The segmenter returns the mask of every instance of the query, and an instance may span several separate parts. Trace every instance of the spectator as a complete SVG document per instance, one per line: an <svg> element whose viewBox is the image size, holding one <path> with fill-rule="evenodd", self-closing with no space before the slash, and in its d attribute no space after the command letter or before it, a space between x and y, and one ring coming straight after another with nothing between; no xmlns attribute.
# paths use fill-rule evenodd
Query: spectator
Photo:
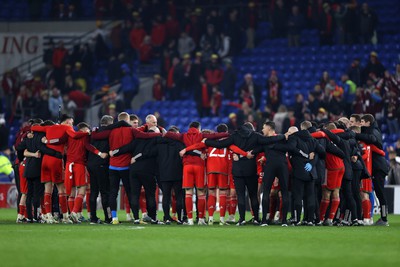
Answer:
<svg viewBox="0 0 400 267"><path fill-rule="evenodd" d="M151 40L154 52L155 57L159 57L161 52L162 47L165 42L166 38L166 30L165 25L161 20L161 16L157 16L157 18L153 21L153 25L151 33Z"/></svg>
<svg viewBox="0 0 400 267"><path fill-rule="evenodd" d="M329 107L328 109L330 113L331 116L331 120L334 121L338 119L344 115L345 107L346 104L345 103L343 96L343 91L339 90L334 90L332 93L332 97L329 103Z"/></svg>
<svg viewBox="0 0 400 267"><path fill-rule="evenodd" d="M138 51L143 43L144 39L146 36L146 32L143 28L143 24L140 22L136 22L130 33L130 38L129 36L131 46L134 50Z"/></svg>
<svg viewBox="0 0 400 267"><path fill-rule="evenodd" d="M396 151L389 151L389 160L390 168L388 176L388 180L389 184L394 185L400 185L400 158L396 155Z"/></svg>
<svg viewBox="0 0 400 267"><path fill-rule="evenodd" d="M230 59L224 59L225 67L223 78L221 85L223 92L224 98L226 99L233 100L235 95L235 89L237 78L236 70L234 68Z"/></svg>
<svg viewBox="0 0 400 267"><path fill-rule="evenodd" d="M14 101L15 95L14 97L15 87L16 86L15 81L12 77L11 71L7 71L3 76L1 87L3 90L4 97L5 101L4 111L3 112L7 110L10 110Z"/></svg>
<svg viewBox="0 0 400 267"><path fill-rule="evenodd" d="M153 85L153 99L156 101L162 101L164 98L164 91L161 76L157 74L155 76L154 74Z"/></svg>
<svg viewBox="0 0 400 267"><path fill-rule="evenodd" d="M281 101L282 93L282 84L279 79L275 70L272 70L270 76L267 81L266 85L267 91L267 104L270 108L273 113L277 112L279 106L280 106L282 99Z"/></svg>
<svg viewBox="0 0 400 267"><path fill-rule="evenodd" d="M246 101L243 101L240 107L242 107L241 108L237 114L237 121L239 126L244 124L247 121L249 114L253 114L254 112L254 111L249 105Z"/></svg>
<svg viewBox="0 0 400 267"><path fill-rule="evenodd" d="M277 110L273 117L273 121L275 122L275 128L277 133L285 133L283 130L283 124L285 119L288 115L287 109L286 106L282 105L280 105Z"/></svg>
<svg viewBox="0 0 400 267"><path fill-rule="evenodd" d="M182 32L180 37L178 41L178 49L180 57L182 57L186 54L190 54L189 55L194 51L196 45L195 44L193 40L190 36L188 36L186 32Z"/></svg>
<svg viewBox="0 0 400 267"><path fill-rule="evenodd" d="M396 71L395 75L394 75L397 82L400 83L400 64L396 64Z"/></svg>
<svg viewBox="0 0 400 267"><path fill-rule="evenodd" d="M79 87L82 92L86 92L88 88L87 81L88 80L87 76L85 72L82 68L82 64L80 62L76 62L75 65L74 69L72 73L72 77L73 79L75 84Z"/></svg>
<svg viewBox="0 0 400 267"><path fill-rule="evenodd" d="M330 80L330 76L328 72L326 71L325 70L322 74L322 78L321 76L320 81L319 85L320 83L321 88L325 89L326 85L328 84Z"/></svg>
<svg viewBox="0 0 400 267"><path fill-rule="evenodd" d="M371 73L375 75L376 77L381 78L384 76L385 67L382 64L379 60L378 58L378 54L376 52L372 51L370 54L370 56L369 60L367 64L363 70L363 79L365 83Z"/></svg>
<svg viewBox="0 0 400 267"><path fill-rule="evenodd" d="M360 42L364 44L368 44L372 43L372 39L374 35L378 24L378 18L375 13L369 7L367 3L363 3L361 9L360 16L359 16L360 38Z"/></svg>
<svg viewBox="0 0 400 267"><path fill-rule="evenodd" d="M321 104L319 99L314 96L316 95L312 92L311 91L308 95L308 99L307 108L308 108L310 113L312 116L312 118L315 118L317 116L319 108L321 107Z"/></svg>
<svg viewBox="0 0 400 267"><path fill-rule="evenodd" d="M35 107L37 117L40 118L45 121L51 119L49 107L49 92L47 91L43 91L40 95L40 97L36 104L36 109Z"/></svg>
<svg viewBox="0 0 400 267"><path fill-rule="evenodd" d="M344 93L344 97L343 95L346 109L345 107L346 114L350 115L352 113L351 106L355 98L356 90L357 86L354 82L350 80L348 75L347 74L343 74L341 78L342 86Z"/></svg>
<svg viewBox="0 0 400 267"><path fill-rule="evenodd" d="M57 88L53 88L51 92L51 95L49 99L49 106L48 106L51 116L52 119L56 121L59 115L59 112L60 108L63 109L63 103L62 98L60 94L60 92Z"/></svg>
<svg viewBox="0 0 400 267"><path fill-rule="evenodd" d="M113 83L118 81L120 80L122 76L122 72L120 67L122 64L116 57L112 56L110 59L108 66L108 72L107 70L108 76L108 81L109 83Z"/></svg>
<svg viewBox="0 0 400 267"><path fill-rule="evenodd" d="M219 66L218 61L218 56L215 54L214 53L211 57L211 61L208 65L208 66L205 70L205 77L207 84L211 86L218 85L222 82L224 72L222 68Z"/></svg>
<svg viewBox="0 0 400 267"><path fill-rule="evenodd" d="M206 23L207 25L210 24L214 26L215 32L217 35L220 34L223 28L224 23L222 19L222 16L218 13L217 9L213 8L210 12L208 17L206 19Z"/></svg>
<svg viewBox="0 0 400 267"><path fill-rule="evenodd" d="M179 37L180 27L179 22L177 21L175 16L167 15L165 26L166 32L166 38L168 41L172 39L176 39Z"/></svg>
<svg viewBox="0 0 400 267"><path fill-rule="evenodd" d="M256 99L256 95L257 95L256 91L260 91L260 89L258 85L253 82L252 74L248 73L244 76L244 81L239 88L240 88L240 102L246 102L250 108L255 109L257 109L259 105L257 106L258 99Z"/></svg>
<svg viewBox="0 0 400 267"><path fill-rule="evenodd" d="M180 70L182 73L181 72L182 79L182 83L180 86L180 91L184 93L186 96L190 94L191 94L192 89L193 77L192 62L189 54L185 54L182 61Z"/></svg>
<svg viewBox="0 0 400 267"><path fill-rule="evenodd" d="M303 114L307 107L306 104L308 104L304 101L304 97L301 93L297 93L295 97L295 102L293 108L294 115L296 119L296 124L298 121L298 124L304 120ZM292 124L291 126L293 126Z"/></svg>
<svg viewBox="0 0 400 267"><path fill-rule="evenodd" d="M323 12L320 17L319 20L320 40L320 45L332 45L333 43L334 23L333 17L329 3L324 3L323 6Z"/></svg>
<svg viewBox="0 0 400 267"><path fill-rule="evenodd" d="M92 75L93 75L93 63L94 59L93 58L93 54L90 48L88 43L84 44L82 44L80 48L81 50L81 57L80 61L82 65L82 67L86 72L87 74Z"/></svg>
<svg viewBox="0 0 400 267"><path fill-rule="evenodd" d="M355 98L352 104L352 109L353 113L358 114L364 114L365 112L365 107L364 103L366 103L365 98L364 90L362 87L358 87L356 90Z"/></svg>
<svg viewBox="0 0 400 267"><path fill-rule="evenodd" d="M294 126L298 126L300 123L295 116L295 112L293 108L289 108L287 113L287 117L283 120L282 127L282 133L286 133L290 127Z"/></svg>
<svg viewBox="0 0 400 267"><path fill-rule="evenodd" d="M360 65L360 60L357 58L355 58L352 63L347 72L347 76L348 75L350 80L354 82L357 86L361 86L362 84L362 71Z"/></svg>
<svg viewBox="0 0 400 267"><path fill-rule="evenodd" d="M335 33L336 39L336 43L339 44L345 44L346 34L345 22L347 13L347 6L345 5L340 5L340 4L336 6L336 10L334 12L335 25L336 35Z"/></svg>
<svg viewBox="0 0 400 267"><path fill-rule="evenodd" d="M221 41L221 45L219 50L218 52L218 56L219 54L220 58L225 58L231 54L230 52L231 48L231 38L228 36L224 34L226 33L221 32L220 37Z"/></svg>
<svg viewBox="0 0 400 267"><path fill-rule="evenodd" d="M63 100L63 105L64 109L63 110L63 114L67 114L68 116L75 117L75 111L77 108L77 106L75 102L70 99L68 94L65 94L62 96ZM43 117L38 116L41 118Z"/></svg>
<svg viewBox="0 0 400 267"><path fill-rule="evenodd" d="M242 30L241 24L238 20L238 13L237 9L232 9L230 13L229 14L229 19L227 25L226 35L230 37L231 45L231 52L232 56L236 55L240 52L241 48L241 39L243 28Z"/></svg>
<svg viewBox="0 0 400 267"><path fill-rule="evenodd" d="M123 71L123 76L121 80L121 91L123 92L124 98L124 105L125 109L131 109L131 103L133 99L137 94L139 90L139 82L136 76L133 75L128 65L124 63L121 67L122 73Z"/></svg>
<svg viewBox="0 0 400 267"><path fill-rule="evenodd" d="M164 128L167 126L167 122L165 120L158 111L155 111L154 114L155 118L156 116L157 121L157 125Z"/></svg>
<svg viewBox="0 0 400 267"><path fill-rule="evenodd" d="M288 14L288 13L283 1L284 0L277 0L276 3L271 19L272 35L273 38L283 38L287 37Z"/></svg>
<svg viewBox="0 0 400 267"><path fill-rule="evenodd" d="M80 90L72 90L68 95L69 99L75 103L77 107L76 108L74 115L75 119L77 122L81 122L85 121L85 108L86 108L90 105L91 101L91 100L90 96L89 96Z"/></svg>
<svg viewBox="0 0 400 267"><path fill-rule="evenodd" d="M326 110L324 108L320 108L318 111L318 113L315 119L315 122L319 125L324 124L329 122L328 114Z"/></svg>
<svg viewBox="0 0 400 267"><path fill-rule="evenodd" d="M143 41L139 49L139 56L140 62L145 64L150 62L150 59L151 61L153 55L153 51L151 43L151 38L150 36L146 36Z"/></svg>
<svg viewBox="0 0 400 267"><path fill-rule="evenodd" d="M346 6L347 8L347 12L345 17L345 21L346 39L346 43L349 44L353 44L358 42L358 38L360 34L359 32L357 2L357 0L349 0ZM353 80L351 76L350 78L354 81L356 80Z"/></svg>
<svg viewBox="0 0 400 267"><path fill-rule="evenodd" d="M212 94L211 85L208 85L206 81L203 79L202 78L201 87L201 96L200 100L201 102L199 106L201 107L200 109L199 116L202 117L207 117L211 115L211 100Z"/></svg>
<svg viewBox="0 0 400 267"><path fill-rule="evenodd" d="M254 49L255 45L255 30L257 29L258 23L258 10L256 10L254 2L249 2L248 7L245 24L247 28L246 31L247 40L246 47L248 49Z"/></svg>
<svg viewBox="0 0 400 267"><path fill-rule="evenodd" d="M215 33L215 29L214 25L210 24L208 24L207 27L207 31L202 37L200 43L200 47L204 50L208 50L208 46L212 53L217 53L220 47L220 41L219 36Z"/></svg>
<svg viewBox="0 0 400 267"><path fill-rule="evenodd" d="M297 6L292 6L292 14L289 16L288 21L288 41L289 47L299 47L300 45L300 35L303 28L305 24L305 21L303 15L299 13L299 7Z"/></svg>
<svg viewBox="0 0 400 267"><path fill-rule="evenodd" d="M122 38L123 40L122 31L122 26L120 21L117 21L113 23L113 26L110 33L110 38L112 50L112 55L116 55L122 52L123 52L122 47Z"/></svg>
<svg viewBox="0 0 400 267"><path fill-rule="evenodd" d="M51 39L48 44L47 48L44 50L43 57L43 63L47 65L52 64L53 62L54 44L53 40Z"/></svg>
<svg viewBox="0 0 400 267"><path fill-rule="evenodd" d="M216 116L219 116L220 112L220 109L222 105L222 95L220 91L219 90L218 86L213 86L212 89L212 93L210 105L212 110L212 114Z"/></svg>
<svg viewBox="0 0 400 267"><path fill-rule="evenodd" d="M64 45L63 41L58 42L58 46L54 51L52 60L52 64L54 68L54 73L57 84L61 84L61 83L63 79L62 74L62 70L64 59L68 52L67 51L64 47Z"/></svg>
<svg viewBox="0 0 400 267"><path fill-rule="evenodd" d="M172 61L172 65L168 72L167 80L168 98L170 100L176 100L180 98L181 88L183 78L182 75L183 73L179 58L175 57Z"/></svg>
<svg viewBox="0 0 400 267"><path fill-rule="evenodd" d="M99 33L98 33L95 40L95 52L94 50L96 60L100 61L107 60L108 60L110 53L109 49L105 42L105 40L101 34Z"/></svg>
<svg viewBox="0 0 400 267"><path fill-rule="evenodd" d="M239 127L237 120L237 115L234 113L230 113L229 116L229 121L227 123L228 129L230 133L231 133L237 130Z"/></svg>
<svg viewBox="0 0 400 267"><path fill-rule="evenodd" d="M400 114L400 111L399 106L400 102L398 97L394 91L389 91L384 101L384 113L389 130L390 135L395 135L399 134L399 123L398 118Z"/></svg>

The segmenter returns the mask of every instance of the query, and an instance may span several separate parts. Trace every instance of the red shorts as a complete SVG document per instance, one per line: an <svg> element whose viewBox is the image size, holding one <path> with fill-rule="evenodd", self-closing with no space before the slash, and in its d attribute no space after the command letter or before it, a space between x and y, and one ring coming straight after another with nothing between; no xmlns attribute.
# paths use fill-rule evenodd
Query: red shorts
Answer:
<svg viewBox="0 0 400 267"><path fill-rule="evenodd" d="M258 178L258 184L262 184L264 175L264 172L260 172Z"/></svg>
<svg viewBox="0 0 400 267"><path fill-rule="evenodd" d="M200 189L204 189L206 181L205 176L205 167L200 165L185 165L183 168L183 183L182 187L186 189L195 187Z"/></svg>
<svg viewBox="0 0 400 267"><path fill-rule="evenodd" d="M275 190L280 191L281 189L279 182L279 179L277 178L275 178L271 188L271 190Z"/></svg>
<svg viewBox="0 0 400 267"><path fill-rule="evenodd" d="M19 165L19 169L20 185L20 192L23 194L27 194L28 192L28 186L27 181L24 175L25 168L25 164L24 163L20 163Z"/></svg>
<svg viewBox="0 0 400 267"><path fill-rule="evenodd" d="M59 159L51 156L45 155L43 157L41 173L41 182L43 183L52 182L56 184L64 182L64 178L62 174L63 170L62 159Z"/></svg>
<svg viewBox="0 0 400 267"><path fill-rule="evenodd" d="M235 190L235 186L234 182L233 175L229 175L229 189Z"/></svg>
<svg viewBox="0 0 400 267"><path fill-rule="evenodd" d="M208 179L207 182L208 188L212 188L228 189L229 187L229 177L226 175L218 173L211 173L207 175Z"/></svg>
<svg viewBox="0 0 400 267"><path fill-rule="evenodd" d="M65 179L64 181L67 195L70 195L73 187L78 187L85 186L87 182L86 175L86 168L83 164L67 162L66 166L65 175Z"/></svg>
<svg viewBox="0 0 400 267"><path fill-rule="evenodd" d="M326 174L324 180L322 184L322 188L325 188L329 190L332 190L340 188L345 170L344 166L343 168L336 170L326 170Z"/></svg>
<svg viewBox="0 0 400 267"><path fill-rule="evenodd" d="M360 192L372 193L370 192L374 191L372 189L372 179L370 178L366 179L362 179L360 185Z"/></svg>

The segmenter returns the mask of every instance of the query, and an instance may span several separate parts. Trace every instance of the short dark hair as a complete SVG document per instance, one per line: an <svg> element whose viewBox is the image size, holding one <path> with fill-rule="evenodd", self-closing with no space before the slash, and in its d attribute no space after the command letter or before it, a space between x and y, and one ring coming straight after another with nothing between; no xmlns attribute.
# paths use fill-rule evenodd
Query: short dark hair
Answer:
<svg viewBox="0 0 400 267"><path fill-rule="evenodd" d="M39 124L39 126L42 122L43 124L43 120L39 118L33 118L35 119L30 119L29 122L31 125L35 125Z"/></svg>
<svg viewBox="0 0 400 267"><path fill-rule="evenodd" d="M168 129L168 132L175 132L176 133L180 131L178 127L173 125L169 127L171 128Z"/></svg>
<svg viewBox="0 0 400 267"><path fill-rule="evenodd" d="M200 122L196 121L194 121L189 124L189 128L195 128L199 129L201 125Z"/></svg>
<svg viewBox="0 0 400 267"><path fill-rule="evenodd" d="M352 118L353 117L354 118L356 122L361 122L361 116L358 114L353 114L349 117Z"/></svg>
<svg viewBox="0 0 400 267"><path fill-rule="evenodd" d="M274 121L265 121L264 124L265 125L269 127L273 130L277 129L276 128L276 125Z"/></svg>
<svg viewBox="0 0 400 267"><path fill-rule="evenodd" d="M73 117L67 114L62 114L61 118L60 119L60 123L61 123L69 119L73 119Z"/></svg>
<svg viewBox="0 0 400 267"><path fill-rule="evenodd" d="M56 124L52 121L50 120L46 120L39 125L44 126L49 126L54 125Z"/></svg>
<svg viewBox="0 0 400 267"><path fill-rule="evenodd" d="M246 122L242 125L253 131L255 130L255 129L254 125L250 122Z"/></svg>
<svg viewBox="0 0 400 267"><path fill-rule="evenodd" d="M221 133L222 132L227 132L228 130L228 126L226 124L222 123L223 124L219 124L216 128L217 132Z"/></svg>
<svg viewBox="0 0 400 267"><path fill-rule="evenodd" d="M369 114L366 114L362 116L361 119L362 120L364 120L366 122L370 122L370 124L374 123L375 121L375 119L373 115Z"/></svg>
<svg viewBox="0 0 400 267"><path fill-rule="evenodd" d="M336 121L335 124L337 127L337 128L341 129L346 130L347 128L344 122L340 121Z"/></svg>
<svg viewBox="0 0 400 267"><path fill-rule="evenodd" d="M77 127L80 131L82 128L86 128L90 129L90 128L89 124L88 124L84 122L80 122L77 126Z"/></svg>
<svg viewBox="0 0 400 267"><path fill-rule="evenodd" d="M139 121L139 117L135 114L131 114L130 113L129 118L130 121L137 120Z"/></svg>

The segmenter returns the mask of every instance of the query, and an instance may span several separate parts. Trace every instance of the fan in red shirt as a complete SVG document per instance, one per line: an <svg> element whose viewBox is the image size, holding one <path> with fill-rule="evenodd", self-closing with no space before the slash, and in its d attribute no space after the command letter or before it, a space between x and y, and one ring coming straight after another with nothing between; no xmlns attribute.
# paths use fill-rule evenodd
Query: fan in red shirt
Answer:
<svg viewBox="0 0 400 267"><path fill-rule="evenodd" d="M226 192L229 187L229 181L230 167L232 164L232 151L246 157L248 154L236 146L232 145L229 149L225 148L219 149L211 147L207 147L204 143L199 143L187 147L180 152L182 156L188 151L199 150L207 148L207 158L206 167L208 191L208 202L207 202L209 218L208 224L213 226L213 216L216 204L216 188L219 188L220 220L220 225L226 225L225 218L227 202L227 196ZM228 128L226 124L221 124L217 126L217 133L228 133Z"/></svg>
<svg viewBox="0 0 400 267"><path fill-rule="evenodd" d="M52 214L52 200L53 184L57 185L60 206L63 214L63 218L68 218L68 212L67 199L64 182L62 174L63 168L63 160L45 154L43 157L41 175L41 182L45 184L44 205L45 211L43 212L45 215L45 220L49 223L55 223ZM67 132L73 136L88 135L85 133L78 133L73 130L73 118L65 114L61 118L61 124L49 126L32 126L32 131L45 132L47 140L60 140ZM47 146L63 154L65 149L65 144L51 144L50 142Z"/></svg>
<svg viewBox="0 0 400 267"><path fill-rule="evenodd" d="M131 30L129 38L130 39L130 43L133 49L138 50L143 42L144 39L146 35L146 31L143 29L142 24L141 22L136 22L133 29Z"/></svg>
<svg viewBox="0 0 400 267"><path fill-rule="evenodd" d="M199 225L206 225L204 214L206 202L204 189L205 187L205 162L200 156L201 152L192 151L194 152L187 152L183 157L183 187L186 191L185 200L186 209L188 217L188 225L194 225L193 218L193 203L192 199L193 193L193 189L195 186L198 194ZM201 142L204 138L219 139L229 136L227 133L211 133L209 134L201 133L201 126L199 122L190 123L188 132L183 134L177 133L167 132L166 137L183 142L187 146L193 145Z"/></svg>
<svg viewBox="0 0 400 267"><path fill-rule="evenodd" d="M164 90L161 77L159 74L156 74L155 76L154 74L153 92L153 99L157 101L162 101L164 98Z"/></svg>

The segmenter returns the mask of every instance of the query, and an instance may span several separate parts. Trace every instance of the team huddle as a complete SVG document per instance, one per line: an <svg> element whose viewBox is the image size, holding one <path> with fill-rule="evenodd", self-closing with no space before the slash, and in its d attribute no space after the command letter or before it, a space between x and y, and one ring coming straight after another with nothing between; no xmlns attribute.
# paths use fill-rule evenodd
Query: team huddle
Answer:
<svg viewBox="0 0 400 267"><path fill-rule="evenodd" d="M119 193L126 195L127 219L132 210L134 224L165 224L214 225L214 212L219 211L219 225L234 223L239 226L248 224L264 226L278 224L284 226L313 225L372 225L370 196L374 189L380 204L380 219L374 224L388 226L387 214L388 210L384 193L384 183L388 167L382 147L382 137L374 117L369 114L357 115L320 125L307 121L302 122L299 129L293 125L285 134L275 133L275 122L267 121L263 124L262 133L257 133L251 123L246 123L230 134L225 124L219 124L215 130L202 130L199 122L191 122L187 133L181 133L174 125L167 130L157 125L157 118L153 115L148 115L144 126L139 126L138 116L122 112L115 123L111 116L102 116L100 126L91 131L89 125L82 122L73 127L73 118L63 115L59 124L32 118L29 126L23 128L17 137L16 145L20 195L17 223L30 222L78 224L83 221L82 211L85 195L91 224L119 224L117 200ZM158 189L162 191L162 205L164 216L162 220L157 219ZM105 219L101 221L97 215L97 199L100 194ZM249 202L252 215L251 220L246 221L246 206ZM238 208L239 220L235 222L235 213ZM290 207L291 218L287 218ZM142 217L138 216L141 209Z"/></svg>

